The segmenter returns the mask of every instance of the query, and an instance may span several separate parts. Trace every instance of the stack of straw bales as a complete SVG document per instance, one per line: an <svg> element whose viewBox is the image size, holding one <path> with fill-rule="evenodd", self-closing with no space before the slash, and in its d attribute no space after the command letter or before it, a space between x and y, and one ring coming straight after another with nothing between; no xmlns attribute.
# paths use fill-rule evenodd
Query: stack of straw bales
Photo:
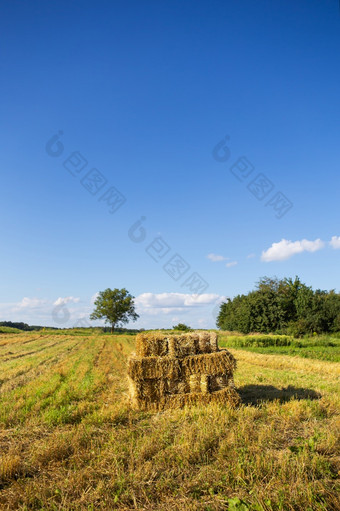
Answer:
<svg viewBox="0 0 340 511"><path fill-rule="evenodd" d="M216 402L225 403L235 406L239 403L239 397L235 389L233 378L233 372L236 367L236 361L232 354L225 350L219 350L217 335L213 332L200 332L177 335L165 335L161 333L152 333L138 334L136 340L136 353L132 354L128 361L128 374L131 404L134 408L146 410L150 409L157 410L169 407L179 407L187 404Z"/></svg>

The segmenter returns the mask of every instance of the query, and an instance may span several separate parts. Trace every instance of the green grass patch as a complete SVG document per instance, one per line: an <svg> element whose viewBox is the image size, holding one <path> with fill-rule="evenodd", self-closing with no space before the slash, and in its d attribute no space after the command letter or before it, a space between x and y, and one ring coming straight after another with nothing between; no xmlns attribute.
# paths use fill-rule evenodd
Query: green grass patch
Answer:
<svg viewBox="0 0 340 511"><path fill-rule="evenodd" d="M22 330L15 328L10 327L0 326L0 334L3 333L7 334L10 333L22 333Z"/></svg>
<svg viewBox="0 0 340 511"><path fill-rule="evenodd" d="M340 362L340 348L314 346L316 347L282 347L270 347L266 348L262 347L249 347L239 348L251 352L264 354L283 355L296 356L300 357L320 360L334 362Z"/></svg>
<svg viewBox="0 0 340 511"><path fill-rule="evenodd" d="M221 334L219 343L221 347L244 349L251 352L266 354L288 355L334 362L340 362L340 339L337 334L331 335L305 337L300 339L296 339L292 337L284 335L259 335L237 336Z"/></svg>
<svg viewBox="0 0 340 511"><path fill-rule="evenodd" d="M238 348L249 347L260 347L283 346L291 346L294 342L294 338L289 336L281 335L251 335L249 336L220 336L220 344L225 346Z"/></svg>

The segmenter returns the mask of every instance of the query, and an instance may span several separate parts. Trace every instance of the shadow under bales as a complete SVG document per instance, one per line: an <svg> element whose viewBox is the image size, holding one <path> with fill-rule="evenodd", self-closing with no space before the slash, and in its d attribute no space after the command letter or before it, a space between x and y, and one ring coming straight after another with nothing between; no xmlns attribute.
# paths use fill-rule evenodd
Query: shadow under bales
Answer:
<svg viewBox="0 0 340 511"><path fill-rule="evenodd" d="M290 385L284 388L277 388L271 385L262 385L251 384L236 388L244 404L256 405L263 402L278 400L283 403L295 399L301 400L304 399L316 400L321 398L321 394L311 389L299 388Z"/></svg>

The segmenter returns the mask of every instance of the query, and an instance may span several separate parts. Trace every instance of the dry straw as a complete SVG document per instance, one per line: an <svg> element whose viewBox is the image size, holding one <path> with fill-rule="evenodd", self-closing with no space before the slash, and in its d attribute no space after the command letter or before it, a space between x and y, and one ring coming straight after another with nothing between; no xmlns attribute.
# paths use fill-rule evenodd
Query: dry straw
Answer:
<svg viewBox="0 0 340 511"><path fill-rule="evenodd" d="M201 403L205 404L214 401L235 406L239 403L239 397L235 389L233 379L233 373L236 368L236 361L232 354L225 350L219 350L216 332L195 332L181 335L166 335L159 333L138 334L136 340L136 352L128 359L128 374L130 393L130 402L134 408L156 410L165 408L180 407L188 404Z"/></svg>

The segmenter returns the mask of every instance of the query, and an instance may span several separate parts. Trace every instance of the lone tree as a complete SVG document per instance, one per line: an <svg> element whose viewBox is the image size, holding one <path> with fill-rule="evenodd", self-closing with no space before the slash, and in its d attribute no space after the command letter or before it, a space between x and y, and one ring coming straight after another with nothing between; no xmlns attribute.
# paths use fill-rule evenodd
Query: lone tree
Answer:
<svg viewBox="0 0 340 511"><path fill-rule="evenodd" d="M113 333L115 327L129 322L129 320L135 321L140 317L135 311L134 297L124 288L122 289L112 289L108 288L104 291L101 291L94 303L95 309L90 316L90 320L105 319L105 323L109 323L111 326L111 333Z"/></svg>

